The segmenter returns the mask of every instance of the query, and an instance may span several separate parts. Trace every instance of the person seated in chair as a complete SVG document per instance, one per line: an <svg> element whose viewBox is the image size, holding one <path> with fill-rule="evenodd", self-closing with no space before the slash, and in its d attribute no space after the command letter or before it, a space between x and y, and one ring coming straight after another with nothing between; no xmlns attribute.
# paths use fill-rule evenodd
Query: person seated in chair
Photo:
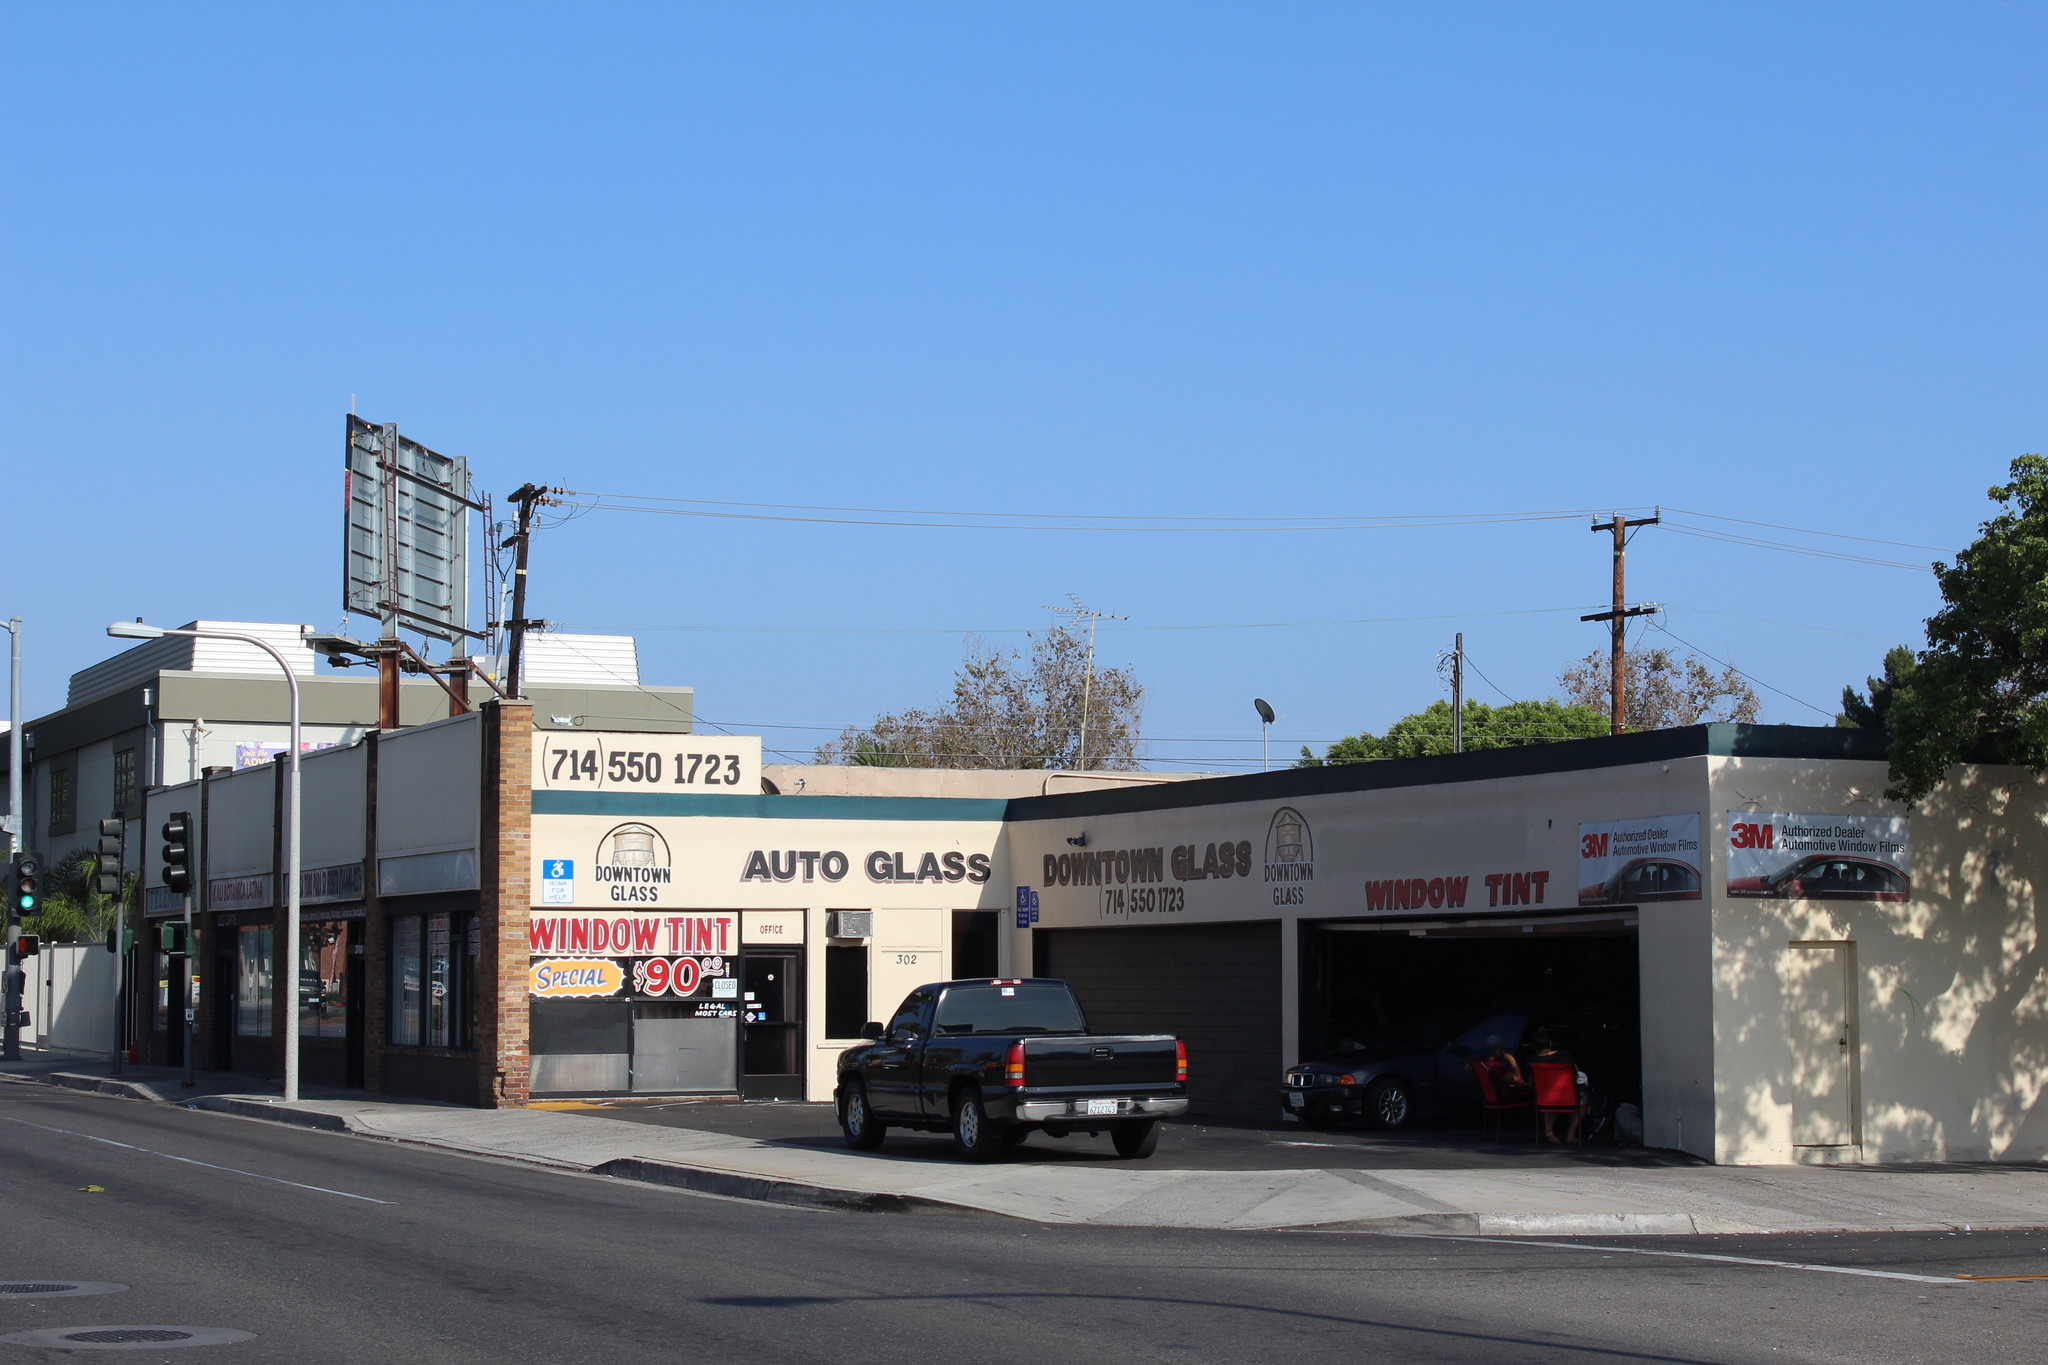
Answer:
<svg viewBox="0 0 2048 1365"><path fill-rule="evenodd" d="M1552 1144L1560 1144L1556 1129L1559 1119L1569 1118L1569 1127L1562 1142L1577 1143L1585 1104L1585 1081L1570 1053L1563 1048L1549 1030L1540 1030L1537 1035L1537 1050L1531 1062L1539 1064L1558 1064L1572 1068L1579 1105L1568 1114L1561 1112L1543 1112L1538 1116L1544 1140Z"/></svg>
<svg viewBox="0 0 2048 1365"><path fill-rule="evenodd" d="M1490 1035L1475 1062L1476 1066L1485 1072L1498 1101L1503 1103L1526 1099L1531 1093L1531 1086L1515 1056L1506 1049L1504 1038L1499 1035Z"/></svg>

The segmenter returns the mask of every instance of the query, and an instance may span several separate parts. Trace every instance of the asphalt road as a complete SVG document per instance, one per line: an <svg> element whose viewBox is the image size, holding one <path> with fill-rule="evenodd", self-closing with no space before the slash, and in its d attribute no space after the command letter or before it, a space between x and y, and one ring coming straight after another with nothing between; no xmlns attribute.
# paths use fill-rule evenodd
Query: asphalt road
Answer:
<svg viewBox="0 0 2048 1365"><path fill-rule="evenodd" d="M1526 1169L1537 1164L1635 1168L1708 1164L1681 1152L1610 1145L1567 1146L1538 1144L1530 1127L1519 1125L1498 1136L1472 1123L1439 1122L1388 1134L1360 1126L1321 1130L1276 1120L1270 1124L1177 1120L1163 1124L1158 1151L1146 1167L1191 1170L1271 1170L1304 1167L1401 1170ZM609 1119L732 1133L775 1144L846 1151L832 1103L741 1103L717 1100L597 1102L573 1107ZM1003 1159L1030 1164L1121 1164L1108 1137L1071 1136L1060 1140L1037 1133ZM889 1133L883 1151L893 1156L927 1155L936 1160L951 1160L950 1136L897 1129Z"/></svg>
<svg viewBox="0 0 2048 1365"><path fill-rule="evenodd" d="M2048 1335L2048 1280L1964 1281L1955 1275L2048 1275L2048 1234L1607 1241L1596 1246L1318 1233L1196 1233L1042 1227L1004 1220L831 1213L745 1203L129 1101L53 1092L23 1084L0 1087L0 1276L120 1282L127 1291L83 1298L0 1298L0 1332L142 1323L233 1328L256 1334L232 1345L130 1351L114 1360L324 1362L819 1362L1274 1362L1352 1360L1492 1362L2035 1362ZM81 1360L73 1353L0 1344L0 1360ZM1847 1274L1700 1257L1752 1258L1881 1273Z"/></svg>

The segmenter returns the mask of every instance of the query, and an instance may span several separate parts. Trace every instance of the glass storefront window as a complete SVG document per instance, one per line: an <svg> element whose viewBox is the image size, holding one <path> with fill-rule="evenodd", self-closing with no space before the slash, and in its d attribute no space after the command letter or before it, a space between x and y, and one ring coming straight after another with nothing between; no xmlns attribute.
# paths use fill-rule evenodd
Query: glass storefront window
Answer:
<svg viewBox="0 0 2048 1365"><path fill-rule="evenodd" d="M430 1046L453 1046L451 1024L457 999L456 960L452 951L450 914L442 913L425 916L426 954L428 973L427 1017L425 1043Z"/></svg>
<svg viewBox="0 0 2048 1365"><path fill-rule="evenodd" d="M270 1036L272 1029L273 989L273 930L270 925L240 927L238 936L236 1028L238 1035L252 1037Z"/></svg>
<svg viewBox="0 0 2048 1365"><path fill-rule="evenodd" d="M301 930L299 1029L301 1037L343 1038L346 1034L346 968L352 933L349 921L305 923Z"/></svg>
<svg viewBox="0 0 2048 1365"><path fill-rule="evenodd" d="M421 918L417 916L393 917L391 924L391 1042L398 1045L419 1045L422 1040Z"/></svg>
<svg viewBox="0 0 2048 1365"><path fill-rule="evenodd" d="M467 1047L472 1038L471 1005L472 958L478 946L479 916L457 913L438 913L392 918L392 1044L408 1046Z"/></svg>

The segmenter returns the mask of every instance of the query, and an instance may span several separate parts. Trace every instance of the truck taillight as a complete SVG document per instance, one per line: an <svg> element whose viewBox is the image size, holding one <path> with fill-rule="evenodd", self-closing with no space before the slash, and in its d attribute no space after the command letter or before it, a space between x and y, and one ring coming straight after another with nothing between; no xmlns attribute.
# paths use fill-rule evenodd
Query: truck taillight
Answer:
<svg viewBox="0 0 2048 1365"><path fill-rule="evenodd" d="M1188 1074L1188 1061L1185 1041L1177 1040L1176 1045L1176 1082L1185 1084Z"/></svg>
<svg viewBox="0 0 2048 1365"><path fill-rule="evenodd" d="M1013 1041L1008 1050L1006 1068L1006 1080L1008 1085L1021 1089L1025 1082L1025 1049L1023 1041Z"/></svg>

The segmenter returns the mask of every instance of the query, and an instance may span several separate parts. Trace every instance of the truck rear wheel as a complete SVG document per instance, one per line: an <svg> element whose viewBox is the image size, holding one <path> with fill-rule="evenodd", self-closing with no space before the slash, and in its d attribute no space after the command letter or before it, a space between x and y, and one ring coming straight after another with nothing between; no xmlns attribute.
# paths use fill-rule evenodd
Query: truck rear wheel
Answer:
<svg viewBox="0 0 2048 1365"><path fill-rule="evenodd" d="M1142 1159L1151 1157L1156 1150L1159 1136L1159 1122L1156 1118L1118 1124L1111 1130L1112 1141L1118 1156L1127 1159Z"/></svg>
<svg viewBox="0 0 2048 1365"><path fill-rule="evenodd" d="M840 1099L839 1116L846 1144L852 1149L866 1151L878 1149L886 1134L886 1127L875 1120L869 1105L864 1085L857 1080L846 1083Z"/></svg>
<svg viewBox="0 0 2048 1365"><path fill-rule="evenodd" d="M952 1130L956 1154L969 1162L986 1162L998 1155L1004 1146L1002 1127L988 1118L979 1089L967 1087L955 1096Z"/></svg>

